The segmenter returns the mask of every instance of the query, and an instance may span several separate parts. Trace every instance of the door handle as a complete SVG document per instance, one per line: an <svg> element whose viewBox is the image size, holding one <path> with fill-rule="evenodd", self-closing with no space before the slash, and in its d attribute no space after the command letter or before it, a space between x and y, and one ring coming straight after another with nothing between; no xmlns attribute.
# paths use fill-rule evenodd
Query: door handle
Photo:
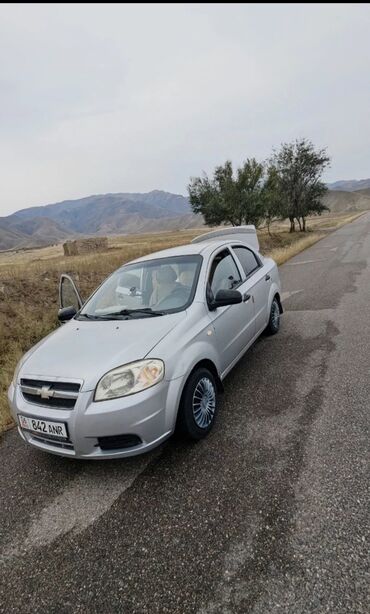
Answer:
<svg viewBox="0 0 370 614"><path fill-rule="evenodd" d="M246 302L250 300L251 296L250 294L244 293L243 296L243 302Z"/></svg>
<svg viewBox="0 0 370 614"><path fill-rule="evenodd" d="M265 279L267 281L269 281L271 278L269 274L266 274Z"/></svg>

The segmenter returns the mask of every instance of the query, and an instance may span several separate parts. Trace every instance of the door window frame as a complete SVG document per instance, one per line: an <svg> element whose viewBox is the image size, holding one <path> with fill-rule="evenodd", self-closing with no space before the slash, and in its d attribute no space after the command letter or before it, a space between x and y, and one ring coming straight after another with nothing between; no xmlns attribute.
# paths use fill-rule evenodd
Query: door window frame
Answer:
<svg viewBox="0 0 370 614"><path fill-rule="evenodd" d="M257 254L250 248L244 245L240 244L236 244L230 246L232 253L238 264L238 267L241 273L242 277L242 283L249 279L260 269L264 266L261 260ZM252 253L257 261L257 265L247 276L244 270L242 263L239 259L237 254L234 250L234 248L240 248L245 249Z"/></svg>
<svg viewBox="0 0 370 614"><path fill-rule="evenodd" d="M72 286L73 291L75 292L76 296L79 306L79 311L82 307L84 303L82 298L78 290L74 281L71 276L68 275L63 273L60 277L59 286L59 306L61 310L63 308L62 301L62 291L63 279L66 279Z"/></svg>
<svg viewBox="0 0 370 614"><path fill-rule="evenodd" d="M231 289L236 290L243 284L244 280L243 280L239 264L235 259L235 255L230 248L230 245L224 245L215 252L212 256L209 261L207 269L206 278L206 286L205 290L206 294L206 302L209 309L211 302L211 297L209 293L211 291L213 295L209 281L211 269L214 261L217 256L224 251L228 251L240 276L240 280L237 285L236 285Z"/></svg>

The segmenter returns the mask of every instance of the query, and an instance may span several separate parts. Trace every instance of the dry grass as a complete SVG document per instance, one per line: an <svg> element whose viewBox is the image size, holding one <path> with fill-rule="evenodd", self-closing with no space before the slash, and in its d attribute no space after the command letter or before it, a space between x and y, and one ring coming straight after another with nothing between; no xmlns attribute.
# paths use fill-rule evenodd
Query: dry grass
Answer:
<svg viewBox="0 0 370 614"><path fill-rule="evenodd" d="M306 236L300 237L297 240L290 244L275 247L270 251L268 255L276 261L279 266L295 255L314 244L323 237L323 233L317 233L313 232Z"/></svg>
<svg viewBox="0 0 370 614"><path fill-rule="evenodd" d="M77 279L83 296L87 297L106 276L125 262L148 253L187 243L195 236L203 232L205 228L125 237L110 237L109 248L106 253L64 258L61 245L21 252L0 253L0 432L11 424L6 395L16 364L24 352L56 326L58 282L60 273L65 272L71 274ZM272 236L265 230L259 231L259 237L262 253L270 255L280 264L325 236L329 231L355 219L360 214L334 215L309 220L310 232L304 235L299 233L289 234L286 224L275 225Z"/></svg>
<svg viewBox="0 0 370 614"><path fill-rule="evenodd" d="M354 220L362 214L357 212L348 214L328 214L319 218L313 218L309 220L309 232L305 233L288 233L288 224L275 224L271 238L266 230L259 232L259 239L261 252L265 255L269 255L280 265L326 236L329 232L337 229L345 224L347 224Z"/></svg>

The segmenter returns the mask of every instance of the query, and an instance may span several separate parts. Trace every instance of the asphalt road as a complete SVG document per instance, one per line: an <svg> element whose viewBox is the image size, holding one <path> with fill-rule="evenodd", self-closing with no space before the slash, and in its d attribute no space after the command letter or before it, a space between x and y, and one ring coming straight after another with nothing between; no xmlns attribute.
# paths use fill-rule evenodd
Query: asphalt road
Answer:
<svg viewBox="0 0 370 614"><path fill-rule="evenodd" d="M25 446L14 431L8 432L0 441L0 612L51 614L77 613L170 614L366 613L370 612L369 497L370 214L366 214L295 257L281 268L285 313L280 334L259 340L227 379L217 425L207 440L194 445L171 440L154 453L132 459L91 464L45 455Z"/></svg>

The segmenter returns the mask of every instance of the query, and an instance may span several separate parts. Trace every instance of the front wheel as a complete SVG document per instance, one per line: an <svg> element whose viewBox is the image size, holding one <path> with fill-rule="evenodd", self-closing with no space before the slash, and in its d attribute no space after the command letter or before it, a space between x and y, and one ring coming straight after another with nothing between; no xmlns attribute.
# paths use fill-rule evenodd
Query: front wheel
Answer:
<svg viewBox="0 0 370 614"><path fill-rule="evenodd" d="M218 407L218 401L217 386L215 378L211 372L205 368L199 368L191 374L185 386L182 397L180 406L177 426L179 431L190 439L199 440L206 436L212 428L214 423Z"/></svg>
<svg viewBox="0 0 370 614"><path fill-rule="evenodd" d="M275 334L279 331L280 325L280 308L277 297L275 296L272 303L270 313L269 320L268 324L266 328L266 333L271 335Z"/></svg>

